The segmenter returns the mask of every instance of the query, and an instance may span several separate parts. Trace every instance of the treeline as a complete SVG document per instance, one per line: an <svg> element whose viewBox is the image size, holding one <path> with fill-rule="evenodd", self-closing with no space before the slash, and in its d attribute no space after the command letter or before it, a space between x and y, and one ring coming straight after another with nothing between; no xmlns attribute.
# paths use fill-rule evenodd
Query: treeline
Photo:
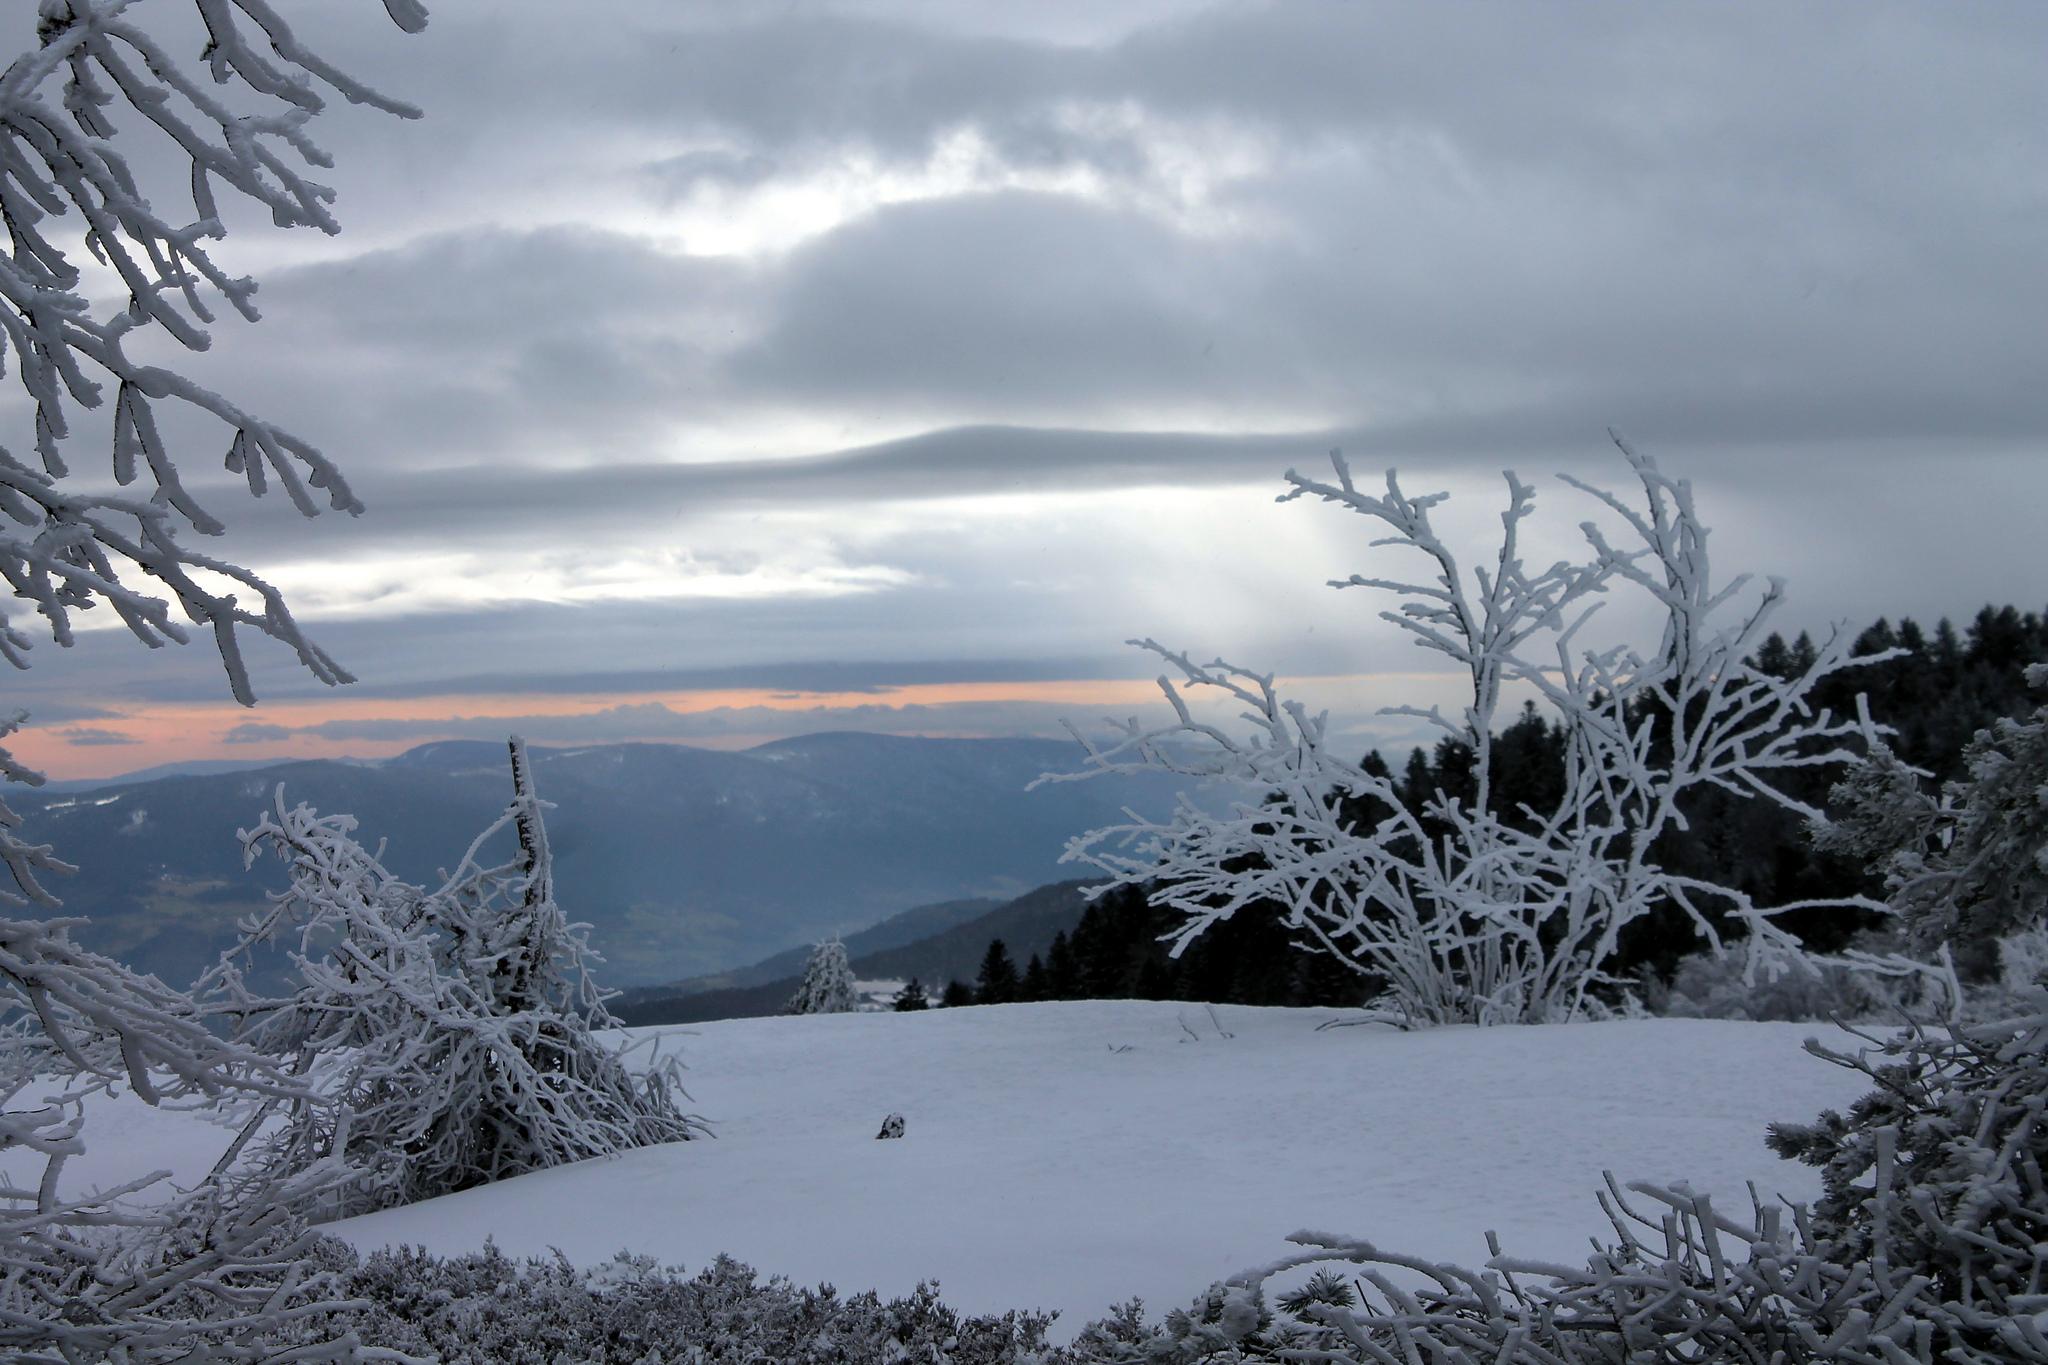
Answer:
<svg viewBox="0 0 2048 1365"><path fill-rule="evenodd" d="M1100 998L1163 999L1273 1005L1353 1005L1370 992L1367 979L1323 953L1300 952L1276 912L1250 907L1207 931L1175 959L1161 938L1179 925L1179 913L1148 904L1142 888L1122 888L1090 903L1077 927L1020 967L999 938L991 944L975 983L951 982L939 1002L949 1004ZM1898 650L1896 657L1832 674L1814 690L1814 704L1851 717L1862 693L1874 719L1896 731L1890 742L1897 755L1941 782L1961 775L1963 750L1977 731L2041 704L2024 682L2025 665L2048 661L2048 614L1987 605L1960 631L1945 617L1930 631L1909 618L1874 622L1855 639L1858 656ZM1685 806L1690 830L1666 839L1653 855L1666 868L1739 889L1760 906L1855 895L1882 897L1875 875L1863 862L1815 850L1798 815L1770 802L1707 788L1693 793ZM1564 783L1566 735L1532 705L1494 738L1489 806L1511 822L1521 807L1552 809ZM1477 795L1472 747L1448 738L1408 754L1398 773L1377 750L1364 757L1366 768L1395 781L1409 809L1421 809L1434 792L1469 801ZM1689 924L1676 914L1641 921L1625 931L1617 966L1622 973L1653 972L1663 976L1700 945ZM1819 951L1838 950L1873 923L1835 909L1782 919ZM1819 646L1805 633L1769 636L1751 662L1776 676L1794 676L1813 664ZM1787 773L1783 790L1811 806L1826 809L1837 768L1817 768ZM1363 828L1378 819L1370 802L1358 801L1354 821Z"/></svg>
<svg viewBox="0 0 2048 1365"><path fill-rule="evenodd" d="M951 981L937 1002L944 1005L991 1004L1080 999L1191 1000L1258 1005L1356 1005L1362 998L1365 983L1360 974L1327 955L1299 951L1276 915L1249 910L1215 926L1174 958L1160 940L1180 919L1175 912L1150 905L1140 888L1118 888L1089 903L1072 932L1059 932L1045 954L1034 954L1020 968L1001 939L992 940L974 983Z"/></svg>

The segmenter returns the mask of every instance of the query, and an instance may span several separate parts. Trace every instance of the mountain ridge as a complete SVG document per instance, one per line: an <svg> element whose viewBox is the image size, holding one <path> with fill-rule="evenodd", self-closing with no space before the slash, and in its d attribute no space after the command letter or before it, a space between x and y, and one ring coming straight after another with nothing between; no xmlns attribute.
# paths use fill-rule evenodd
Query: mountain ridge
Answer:
<svg viewBox="0 0 2048 1365"><path fill-rule="evenodd" d="M902 942L887 942L891 928L937 907L920 907L845 939L855 976L869 980L905 980L916 976L935 999L949 980L972 982L991 941L1000 938L1019 968L1034 955L1043 955L1059 932L1072 930L1082 917L1091 880L1071 880L1044 885L972 917L956 920L920 937ZM680 1024L780 1014L799 982L807 951L798 947L731 974L732 984L706 984L716 979L701 978L627 992L612 1004L613 1012L628 1026Z"/></svg>
<svg viewBox="0 0 2048 1365"><path fill-rule="evenodd" d="M979 898L1003 901L1060 877L1065 842L1090 828L1123 821L1123 807L1164 817L1182 779L1150 774L1024 789L1040 773L1077 767L1081 754L1072 742L1024 739L932 739L839 731L784 739L739 752L650 743L532 749L535 776L548 816L561 899L573 918L589 921L608 985L636 987L732 969L832 933L852 933L912 907ZM233 922L283 886L279 867L263 862L245 873L236 834L277 798L356 816L367 848L386 840L386 866L405 880L430 884L503 809L510 793L504 746L468 739L422 745L379 763L316 759L222 772L188 773L73 790L25 792L11 798L33 836L82 869L54 888L66 903L56 914L88 917L79 940L175 983L193 979L231 940Z"/></svg>

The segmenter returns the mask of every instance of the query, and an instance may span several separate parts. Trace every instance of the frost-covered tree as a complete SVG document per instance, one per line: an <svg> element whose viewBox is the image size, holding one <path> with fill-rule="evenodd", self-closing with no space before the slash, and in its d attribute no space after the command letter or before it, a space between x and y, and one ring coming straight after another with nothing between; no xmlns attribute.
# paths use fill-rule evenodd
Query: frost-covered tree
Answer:
<svg viewBox="0 0 2048 1365"><path fill-rule="evenodd" d="M1160 729L1129 720L1113 743L1085 739L1086 770L1048 781L1145 770L1245 784L1272 796L1214 812L1184 801L1166 822L1138 820L1079 837L1067 852L1183 914L1176 952L1211 925L1243 911L1280 914L1303 947L1332 954L1381 988L1395 1013L1415 1023L1565 1020L1595 1007L1623 929L1648 915L1681 915L1714 950L1739 935L1748 972L1794 969L1808 961L1779 915L1833 905L1883 911L1864 898L1759 906L1741 889L1667 871L1655 858L1659 840L1687 828L1687 796L1710 788L1775 803L1801 818L1817 814L1774 782L1785 772L1853 760L1870 721L1814 708L1807 699L1818 681L1860 660L1839 630L1781 677L1751 663L1785 594L1781 580L1745 595L1748 578L1715 579L1691 488L1616 439L1639 485L1633 501L1568 478L1627 532L1619 544L1596 521L1583 522L1587 557L1532 570L1521 558L1522 529L1535 508L1536 490L1509 472L1501 544L1489 561L1469 571L1430 520L1446 493L1410 497L1390 472L1382 495L1359 487L1340 454L1330 482L1290 472L1283 500L1316 497L1377 523L1380 540L1422 559L1427 578L1348 577L1332 586L1391 591L1401 607L1380 614L1422 648L1452 661L1469 683L1469 702L1455 714L1398 706L1390 712L1423 719L1470 756L1469 794L1430 793L1415 801L1383 765L1360 762L1333 749L1326 718L1279 696L1272 675L1134 640L1173 667L1160 685L1177 718ZM1562 790L1540 809L1501 810L1492 798L1498 722L1519 695L1535 699L1563 732L1566 754ZM1583 630L1603 597L1627 592L1647 601L1662 621L1654 647L1582 646ZM1195 718L1189 693L1210 693L1240 705L1253 730L1245 737ZM1903 959L1856 958L1876 970L1919 971Z"/></svg>
<svg viewBox="0 0 2048 1365"><path fill-rule="evenodd" d="M853 1012L858 1006L849 958L844 943L835 939L816 944L807 960L803 976L786 1009L789 1014L811 1014Z"/></svg>
<svg viewBox="0 0 2048 1365"><path fill-rule="evenodd" d="M231 1094L257 1100L298 1094L299 1080L269 1059L217 1036L189 996L75 945L67 931L74 921L0 918L0 997L12 1016L0 1033L0 1145L10 1178L0 1179L0 1354L11 1360L256 1359L264 1355L248 1338L267 1327L333 1305L332 1276L305 1273L308 1234L296 1210L345 1176L334 1162L315 1163L284 1178L250 1187L247 1199L227 1200L215 1185L163 1196L156 1171L86 1195L65 1189L64 1164L84 1151L84 1104L124 1086L150 1103L206 1103ZM305 1358L346 1358L356 1345L344 1337ZM38 1180L19 1184L24 1165L40 1167Z"/></svg>
<svg viewBox="0 0 2048 1365"><path fill-rule="evenodd" d="M1020 985L1017 970L1004 941L998 938L991 941L980 964L975 987L976 1004L1001 1004L1017 1001Z"/></svg>
<svg viewBox="0 0 2048 1365"><path fill-rule="evenodd" d="M355 819L277 802L243 838L249 860L271 851L286 863L291 881L266 914L244 924L245 939L204 987L238 1023L237 1042L307 1077L314 1094L259 1104L219 1169L238 1183L267 1183L338 1160L353 1173L318 1210L335 1217L405 1203L591 1157L699 1136L705 1127L678 1107L684 1096L673 1057L634 1068L628 1044L596 1036L618 1026L593 979L583 926L570 923L555 898L549 845L524 746L511 742L514 799L436 890L403 882L354 839ZM301 985L287 998L251 994L236 960L279 938L289 938ZM489 865L484 851L509 833L517 839L510 861Z"/></svg>
<svg viewBox="0 0 2048 1365"><path fill-rule="evenodd" d="M1927 792L1920 775L1880 743L1833 788L1834 819L1815 830L1819 846L1863 858L1884 876L1888 898L1912 939L1926 952L1949 948L1969 975L1986 978L1996 970L1998 941L2048 923L2048 704L2024 718L2006 718L1977 733L1963 753L1965 776L1944 784L1939 796ZM2026 669L2029 684L2048 690L2048 664Z"/></svg>
<svg viewBox="0 0 2048 1365"><path fill-rule="evenodd" d="M129 352L156 338L202 352L219 303L253 320L255 283L220 269L207 244L223 235L222 191L262 204L277 225L336 230L330 191L300 169L329 163L307 130L331 93L405 117L417 112L359 83L306 48L266 0L193 0L205 45L198 74L134 21L135 0L44 0L9 11L25 46L0 72L0 367L11 367L34 412L21 433L0 436L0 576L40 622L0 613L0 658L25 669L38 633L69 646L78 614L99 606L151 648L209 635L238 700L253 701L241 647L245 630L282 642L322 682L347 682L345 671L304 636L279 594L253 572L186 544L183 534L218 535L224 527L182 481L161 418L174 410L219 423L227 467L259 495L274 481L301 512L361 510L338 470L312 446L182 373ZM229 1207L208 1187L140 1212L121 1203L147 1179L80 1201L63 1193L62 1163L83 1148L81 1101L120 1084L153 1101L237 1091L283 1096L299 1085L267 1060L216 1038L187 997L72 943L46 879L69 869L0 803L0 854L12 884L0 892L0 1011L11 1019L0 1061L0 1153L43 1162L40 1182L0 1189L0 1344L14 1360L236 1358L257 1354L248 1332L316 1306L325 1281L301 1273L294 1206L335 1172L316 1168L244 1205ZM190 216L148 194L163 166L189 188ZM426 23L418 0L384 0L392 20L410 32ZM0 776L34 784L43 780L0 746ZM308 1349L308 1360L357 1353L346 1340ZM94 471L79 447L103 442L111 460ZM0 723L1 740L26 718L16 711Z"/></svg>

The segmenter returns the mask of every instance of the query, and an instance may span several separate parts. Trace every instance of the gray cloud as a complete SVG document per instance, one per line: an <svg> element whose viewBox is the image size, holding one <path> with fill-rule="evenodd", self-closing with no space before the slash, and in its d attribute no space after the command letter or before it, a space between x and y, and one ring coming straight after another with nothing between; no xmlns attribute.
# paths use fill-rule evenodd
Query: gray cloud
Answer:
<svg viewBox="0 0 2048 1365"><path fill-rule="evenodd" d="M769 179L782 167L774 158L760 153L743 153L710 148L702 148L649 161L640 169L663 203L674 203L692 190L709 183L727 186L752 186Z"/></svg>
<svg viewBox="0 0 2048 1365"><path fill-rule="evenodd" d="M612 46L548 7L441 19L423 40L350 32L364 64L431 107L420 125L338 120L350 216L431 229L439 220L419 202L489 172L491 201L466 203L452 232L342 262L266 273L264 326L223 332L220 356L371 481L412 461L646 462L665 436L715 417L808 403L857 426L934 419L1083 428L1114 410L1164 409L1304 411L1370 430L1489 421L1508 431L1617 422L1665 439L1790 441L1912 434L1934 442L2048 435L2038 318L2048 294L2031 227L2043 206L2048 149L2018 134L2048 113L2022 52L2048 25L2027 12L1668 5L1655 13L1549 8L1487 18L1374 6L1214 5L1081 46L801 5L764 19L704 7L651 5L617 12ZM1102 204L1042 193L971 194L879 209L775 262L683 260L547 198L548 172L663 200L698 181L752 184L860 151L908 167L953 129L976 128L1010 166L1087 168L1115 191L1155 189L1175 172L1161 137L1205 137L1219 128L1264 142L1271 162L1221 186L1218 205L1258 225L1248 232L1192 233L1137 200ZM614 167L591 159L590 148L662 135L727 141ZM450 174L418 174L384 156L394 145ZM1075 106L1132 110L1130 121L1074 119ZM357 166L348 139L376 133Z"/></svg>
<svg viewBox="0 0 2048 1365"><path fill-rule="evenodd" d="M30 710L29 723L37 726L75 721L117 718L119 713L102 706L87 704L52 697L48 699L37 698Z"/></svg>
<svg viewBox="0 0 2048 1365"><path fill-rule="evenodd" d="M96 727L75 726L54 732L56 737L73 746L89 747L131 745L140 742L134 738L118 732Z"/></svg>
<svg viewBox="0 0 2048 1365"><path fill-rule="evenodd" d="M259 722L245 722L235 726L223 736L223 743L235 745L278 742L291 739L299 732L289 727Z"/></svg>
<svg viewBox="0 0 2048 1365"><path fill-rule="evenodd" d="M901 571L905 581L855 597L546 606L519 597L391 619L315 621L319 638L388 695L613 687L857 685L1079 661L1107 676L1122 634L1195 632L1306 671L1375 663L1370 611L1281 626L1256 586L1235 609L1168 590L1216 562L1295 561L1303 601L1326 570L1301 544L1192 528L1181 565L1139 559L1158 489L1274 488L1279 471L1341 443L1363 470L1393 462L1423 481L1501 467L1613 471L1599 433L1612 422L1696 480L1740 566L1790 574L1807 617L1965 614L1984 598L2045 598L2031 511L2048 495L2047 279L2037 235L2048 200L2047 98L2037 68L2048 12L2017 7L1684 5L1510 9L1258 4L1034 7L622 4L597 24L575 7L511 1L443 11L416 41L337 9L304 16L308 37L430 112L414 125L340 108L322 122L347 233L303 256L239 218L221 259L264 279L262 325L224 324L193 375L298 428L343 462L372 515L309 523L221 488L215 434L186 428L188 478L234 515L225 553L255 566L318 559L344 580L376 558L443 550L490 559L545 545L598 569L611 546L674 546L742 576L801 528L848 564ZM861 166L912 180L963 132L986 148L994 179L857 211L788 252L714 259L678 254L654 227L703 196L761 193ZM150 655L102 635L21 680L19 694L52 720L84 676L115 699L220 696L205 648ZM1063 504L1122 494L1129 532L1073 533ZM950 523L950 502L1021 495L1016 518ZM264 696L306 696L313 686L267 653L257 667ZM0 426L19 431L27 408L8 393Z"/></svg>

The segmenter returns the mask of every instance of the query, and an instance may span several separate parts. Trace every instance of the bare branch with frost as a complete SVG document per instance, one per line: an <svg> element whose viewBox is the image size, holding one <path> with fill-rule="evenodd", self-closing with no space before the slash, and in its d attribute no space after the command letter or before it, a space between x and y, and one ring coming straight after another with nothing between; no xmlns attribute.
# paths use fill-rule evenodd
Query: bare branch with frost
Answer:
<svg viewBox="0 0 2048 1365"><path fill-rule="evenodd" d="M24 49L0 73L0 370L11 369L34 407L28 431L0 437L0 580L42 623L0 612L0 659L25 669L38 633L69 646L81 613L101 607L150 648L209 634L238 701L253 702L242 639L248 631L283 642L318 680L341 684L350 675L305 636L280 594L254 572L184 544L183 535L219 536L225 527L185 483L166 436L166 419L179 411L219 423L227 468L259 496L275 481L301 513L362 510L338 469L313 446L177 370L138 359L129 343L163 334L190 353L207 350L218 305L254 321L256 284L218 266L208 245L223 236L222 191L266 207L275 225L335 231L331 190L304 173L331 162L306 131L330 93L404 117L418 113L342 73L304 46L269 0L190 0L206 37L201 80L134 18L140 0L42 0L13 17L34 22ZM329 1281L302 1273L303 1225L296 1207L342 1175L327 1161L231 1199L211 1185L164 1200L148 1176L80 1201L62 1190L63 1162L82 1149L82 1104L91 1094L124 1085L151 1102L234 1094L307 1102L304 1081L270 1059L217 1037L189 996L73 944L68 920L0 918L0 1105L0 1144L43 1162L36 1187L0 1190L0 1350L17 1360L256 1359L264 1352L248 1342L266 1327L328 1307ZM16 813L0 802L0 909L57 907L46 878L72 870L48 847L22 838ZM148 140L186 171L191 217L151 202L142 173ZM109 461L95 473L76 454L85 412L105 414ZM304 1348L302 1359L398 1358L345 1339ZM383 0L390 19L409 32L426 23L419 0ZM0 777L34 784L42 781L0 745ZM1 741L25 719L18 711L0 722Z"/></svg>
<svg viewBox="0 0 2048 1365"><path fill-rule="evenodd" d="M1314 497L1365 517L1389 531L1371 544L1410 550L1430 567L1423 578L1350 576L1331 585L1391 592L1401 604L1380 614L1424 649L1455 659L1469 680L1469 702L1457 717L1400 706L1382 713L1423 718L1471 751L1476 791L1468 798L1436 793L1420 801L1330 746L1326 718L1278 695L1272 676L1220 660L1205 665L1150 640L1133 641L1171 666L1159 683L1175 719L1153 729L1128 720L1112 741L1083 740L1085 767L1044 781L1146 771L1246 783L1269 795L1212 813L1184 800L1166 820L1131 819L1077 838L1066 853L1185 915L1172 937L1176 953L1213 923L1244 911L1279 914L1305 945L1329 952L1382 985L1393 1007L1412 1022L1495 1022L1567 1019L1593 1007L1624 928L1652 913L1679 914L1716 950L1729 926L1739 930L1746 971L1772 974L1813 965L1779 918L1799 909L1885 910L1865 898L1761 907L1738 889L1674 874L1656 864L1652 849L1667 833L1686 829L1685 798L1709 788L1773 802L1805 818L1818 814L1781 787L1786 773L1851 760L1875 732L1867 714L1838 717L1808 702L1822 678L1887 655L1857 657L1838 630L1799 676L1779 679L1749 664L1785 594L1778 580L1748 600L1745 578L1715 580L1691 488L1616 438L1640 490L1635 501L1568 479L1616 516L1634 539L1617 546L1596 522L1583 523L1588 557L1530 572L1519 549L1537 494L1509 472L1499 551L1469 574L1430 521L1446 494L1409 495L1390 472L1382 495L1363 492L1339 453L1327 482L1290 471L1282 501ZM1494 794L1494 733L1507 688L1536 695L1567 738L1563 794L1551 809L1502 811ZM1654 650L1582 647L1582 632L1602 601L1625 591L1650 599L1664 623ZM1201 694L1237 705L1244 733L1199 719L1190 699ZM1858 955L1851 965L1893 972L1936 972L1925 964Z"/></svg>

